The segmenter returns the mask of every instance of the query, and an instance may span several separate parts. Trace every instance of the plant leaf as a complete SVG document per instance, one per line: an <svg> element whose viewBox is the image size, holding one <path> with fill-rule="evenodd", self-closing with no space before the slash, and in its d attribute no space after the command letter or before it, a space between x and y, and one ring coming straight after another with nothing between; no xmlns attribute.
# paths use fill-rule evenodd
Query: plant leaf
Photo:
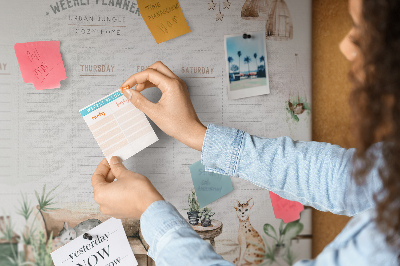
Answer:
<svg viewBox="0 0 400 266"><path fill-rule="evenodd" d="M276 231L273 226L267 223L268 224L264 224L263 228L265 233L266 234L271 237L277 241L277 236Z"/></svg>
<svg viewBox="0 0 400 266"><path fill-rule="evenodd" d="M279 234L282 235L283 233L284 228L284 224L283 220L281 220L279 228Z"/></svg>
<svg viewBox="0 0 400 266"><path fill-rule="evenodd" d="M298 235L303 229L303 224L299 222L299 220L292 222L287 224L284 230L283 229L284 240L287 241L291 240L292 239Z"/></svg>

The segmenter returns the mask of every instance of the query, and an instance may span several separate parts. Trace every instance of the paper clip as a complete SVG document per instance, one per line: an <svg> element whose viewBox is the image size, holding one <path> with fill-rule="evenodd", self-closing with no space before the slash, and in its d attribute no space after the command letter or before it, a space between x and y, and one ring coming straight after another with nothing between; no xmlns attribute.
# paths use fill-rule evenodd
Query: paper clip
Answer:
<svg viewBox="0 0 400 266"><path fill-rule="evenodd" d="M83 236L84 239L92 240L93 238L97 238L97 236L94 236L93 234L93 236L87 233L84 233Z"/></svg>

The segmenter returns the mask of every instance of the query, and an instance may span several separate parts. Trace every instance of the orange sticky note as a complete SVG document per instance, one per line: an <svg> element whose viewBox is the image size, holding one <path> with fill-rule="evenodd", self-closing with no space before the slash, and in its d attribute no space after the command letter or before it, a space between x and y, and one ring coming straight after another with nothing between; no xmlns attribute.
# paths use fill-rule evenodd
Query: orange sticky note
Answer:
<svg viewBox="0 0 400 266"><path fill-rule="evenodd" d="M191 31L187 23L180 6L178 0L137 0L137 2L141 15L143 18L154 38L157 44L185 34Z"/></svg>
<svg viewBox="0 0 400 266"><path fill-rule="evenodd" d="M60 41L38 41L40 42L17 43L14 47L17 58L22 76L25 83L33 83L36 90L60 88L60 81L67 78L63 62L60 51Z"/></svg>
<svg viewBox="0 0 400 266"><path fill-rule="evenodd" d="M287 223L300 219L300 213L304 210L304 206L301 203L287 200L277 195L270 191L271 192L269 192L274 212L277 219L281 219L286 223Z"/></svg>

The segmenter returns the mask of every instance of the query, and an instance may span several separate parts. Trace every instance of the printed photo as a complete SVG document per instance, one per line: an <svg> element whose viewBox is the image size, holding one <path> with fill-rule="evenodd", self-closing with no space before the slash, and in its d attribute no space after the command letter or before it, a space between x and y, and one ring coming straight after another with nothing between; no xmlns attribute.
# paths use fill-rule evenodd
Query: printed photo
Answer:
<svg viewBox="0 0 400 266"><path fill-rule="evenodd" d="M225 40L226 62L227 72L229 76L228 91L228 95L229 99L236 99L260 95L269 94L270 90L269 91L268 69L266 48L265 35L265 31L261 31L257 32L252 32L236 35L226 35Z"/></svg>

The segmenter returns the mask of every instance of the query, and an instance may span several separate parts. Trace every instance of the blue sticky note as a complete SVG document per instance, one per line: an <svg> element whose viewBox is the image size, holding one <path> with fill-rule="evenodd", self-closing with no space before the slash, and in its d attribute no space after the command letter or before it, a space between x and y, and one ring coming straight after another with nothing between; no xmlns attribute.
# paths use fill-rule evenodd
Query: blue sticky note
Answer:
<svg viewBox="0 0 400 266"><path fill-rule="evenodd" d="M225 195L229 193L233 190L232 184L230 176L223 175L205 171L205 167L201 164L201 160L189 166L190 170L194 187L200 207L202 208L214 201Z"/></svg>

